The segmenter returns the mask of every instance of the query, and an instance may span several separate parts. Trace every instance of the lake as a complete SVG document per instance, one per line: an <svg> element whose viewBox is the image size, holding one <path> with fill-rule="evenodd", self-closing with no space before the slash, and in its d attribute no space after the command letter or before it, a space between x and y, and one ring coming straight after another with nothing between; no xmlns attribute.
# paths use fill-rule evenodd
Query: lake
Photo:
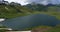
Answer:
<svg viewBox="0 0 60 32"><path fill-rule="evenodd" d="M25 16L13 18L14 19L7 19L6 21L2 22L3 25L13 29L14 30L23 30L27 28L35 27L43 25L46 26L56 26L58 23L58 19L54 16L42 14L34 14L26 16Z"/></svg>

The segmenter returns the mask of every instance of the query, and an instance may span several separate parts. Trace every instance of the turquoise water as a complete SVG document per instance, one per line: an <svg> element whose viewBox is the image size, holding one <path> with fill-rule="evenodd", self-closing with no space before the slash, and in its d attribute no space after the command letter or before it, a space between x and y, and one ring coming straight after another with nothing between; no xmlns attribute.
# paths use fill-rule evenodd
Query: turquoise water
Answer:
<svg viewBox="0 0 60 32"><path fill-rule="evenodd" d="M49 26L56 26L58 22L58 19L54 16L47 15L43 14L31 14L33 15L24 16L11 19L7 19L6 21L2 22L2 24L8 27L13 29L14 30L25 30L23 29L28 28L38 26L44 25Z"/></svg>

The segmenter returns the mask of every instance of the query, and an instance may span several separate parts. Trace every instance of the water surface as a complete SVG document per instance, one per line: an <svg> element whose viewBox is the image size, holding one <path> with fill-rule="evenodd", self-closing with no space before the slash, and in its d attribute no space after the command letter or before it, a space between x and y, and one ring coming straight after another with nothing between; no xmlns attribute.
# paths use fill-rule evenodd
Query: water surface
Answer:
<svg viewBox="0 0 60 32"><path fill-rule="evenodd" d="M11 19L8 19L5 21L1 23L6 26L15 30L23 30L27 28L38 26L44 25L45 26L53 26L57 25L58 21L56 17L54 16L47 15L43 14L31 14L33 15L24 16Z"/></svg>

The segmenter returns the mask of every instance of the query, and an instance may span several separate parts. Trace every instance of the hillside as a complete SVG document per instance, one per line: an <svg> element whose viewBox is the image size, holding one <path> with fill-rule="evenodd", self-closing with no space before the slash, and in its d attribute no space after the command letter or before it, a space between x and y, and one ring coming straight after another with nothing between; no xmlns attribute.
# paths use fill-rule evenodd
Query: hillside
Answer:
<svg viewBox="0 0 60 32"><path fill-rule="evenodd" d="M10 3L9 5L5 5L5 4L0 5L0 18L13 18L17 17L22 16L33 14L37 14L38 13L51 15L56 16L59 20L60 18L60 6L59 5L55 5L49 4L46 6L39 4L37 4L33 5L29 4L22 6L21 5L17 3L12 3L14 4Z"/></svg>
<svg viewBox="0 0 60 32"><path fill-rule="evenodd" d="M0 18L11 18L15 17L22 16L26 14L26 12L23 7L19 6L15 6L7 5L0 5Z"/></svg>

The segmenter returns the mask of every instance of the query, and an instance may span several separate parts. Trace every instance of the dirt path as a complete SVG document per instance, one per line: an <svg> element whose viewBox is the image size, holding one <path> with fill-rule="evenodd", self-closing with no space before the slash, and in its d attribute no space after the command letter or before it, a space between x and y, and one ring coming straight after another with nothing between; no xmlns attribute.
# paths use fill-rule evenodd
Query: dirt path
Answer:
<svg viewBox="0 0 60 32"><path fill-rule="evenodd" d="M35 28L37 29L33 29L32 32L43 32L48 30L52 28Z"/></svg>

